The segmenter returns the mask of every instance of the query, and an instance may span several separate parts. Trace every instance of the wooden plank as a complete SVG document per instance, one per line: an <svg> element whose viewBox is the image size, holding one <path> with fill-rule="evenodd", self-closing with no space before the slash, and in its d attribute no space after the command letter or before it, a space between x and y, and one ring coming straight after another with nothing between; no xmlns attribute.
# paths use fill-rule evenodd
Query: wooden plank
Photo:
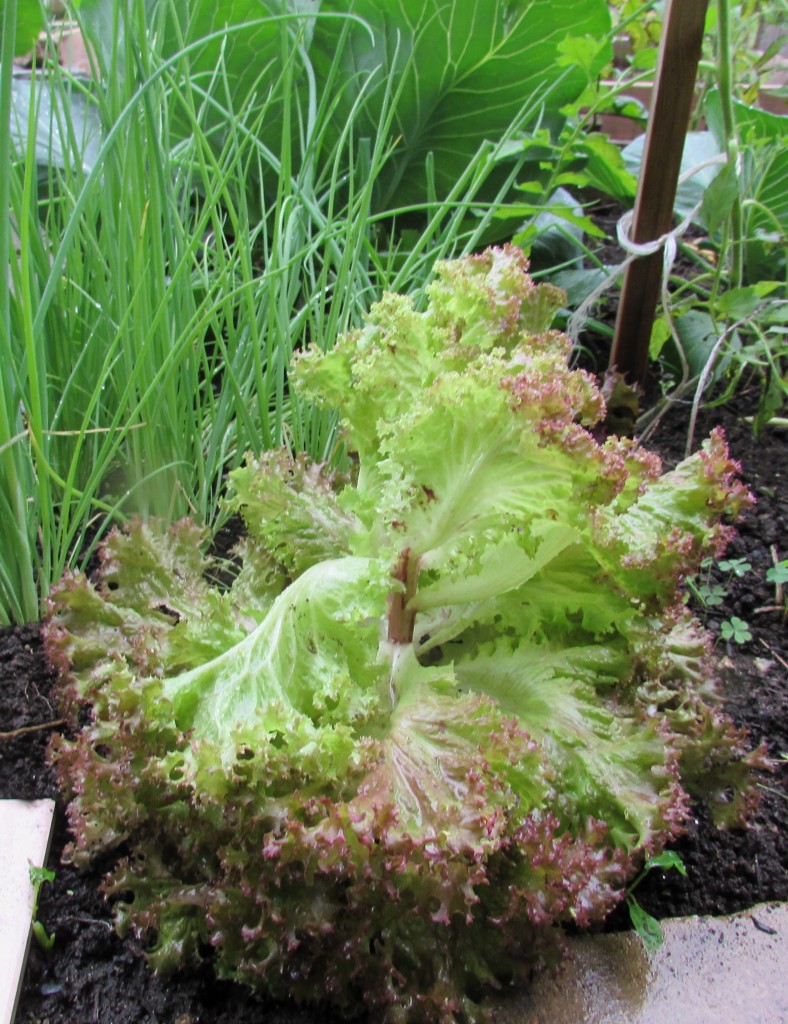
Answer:
<svg viewBox="0 0 788 1024"><path fill-rule="evenodd" d="M663 26L652 111L648 124L631 234L632 241L640 244L655 241L673 227L673 210L684 144L693 100L708 0L668 0ZM620 371L631 385L642 385L646 375L650 336L661 284L663 255L661 250L652 255L639 258L630 265L625 273L610 360L610 369Z"/></svg>
<svg viewBox="0 0 788 1024"><path fill-rule="evenodd" d="M0 799L0 1024L12 1024L14 1018L30 940L33 903L33 890L29 876L30 866L43 867L46 863L56 803L51 800L25 801Z"/></svg>

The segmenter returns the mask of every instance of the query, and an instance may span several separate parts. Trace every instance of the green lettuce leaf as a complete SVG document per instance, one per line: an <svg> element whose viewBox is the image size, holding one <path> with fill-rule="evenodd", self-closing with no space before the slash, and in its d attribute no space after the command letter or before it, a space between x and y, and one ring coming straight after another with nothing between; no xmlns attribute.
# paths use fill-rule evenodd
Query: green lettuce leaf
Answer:
<svg viewBox="0 0 788 1024"><path fill-rule="evenodd" d="M211 949L218 972L271 995L331 1003L349 1013L364 1005L382 1021L481 1022L486 994L525 977L549 946L550 923L599 921L625 895L627 879L683 830L692 799L708 799L721 823L740 821L754 803L753 771L766 763L719 709L709 639L683 603L682 581L728 542L731 521L751 503L719 431L671 472L629 440L595 436L605 404L593 377L568 367L569 341L548 326L560 299L552 287L533 284L521 251L508 247L438 265L424 311L402 296L383 296L362 328L340 338L333 350L303 352L292 377L303 394L339 411L350 475L281 451L252 457L231 478L230 510L241 514L248 530L233 557L242 563L229 587L220 583L229 570L200 553L206 538L193 524L136 523L106 541L97 581L70 575L53 593L44 634L75 737L55 739L52 753L69 806L75 862L125 846L130 852L108 879L119 927L146 937L150 960L159 971L198 961Z"/></svg>

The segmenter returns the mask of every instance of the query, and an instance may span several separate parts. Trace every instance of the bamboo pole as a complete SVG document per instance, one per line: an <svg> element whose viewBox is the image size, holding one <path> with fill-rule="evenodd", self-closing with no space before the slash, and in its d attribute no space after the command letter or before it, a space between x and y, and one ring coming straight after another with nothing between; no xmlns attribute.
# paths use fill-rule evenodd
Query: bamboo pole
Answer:
<svg viewBox="0 0 788 1024"><path fill-rule="evenodd" d="M672 228L673 211L684 143L689 122L701 50L708 0L668 0L665 16L651 111L646 136L631 233L632 242L643 244L656 240ZM650 337L661 283L664 254L660 251L637 259L626 270L617 317L609 368L620 372L631 386L642 386L646 375Z"/></svg>

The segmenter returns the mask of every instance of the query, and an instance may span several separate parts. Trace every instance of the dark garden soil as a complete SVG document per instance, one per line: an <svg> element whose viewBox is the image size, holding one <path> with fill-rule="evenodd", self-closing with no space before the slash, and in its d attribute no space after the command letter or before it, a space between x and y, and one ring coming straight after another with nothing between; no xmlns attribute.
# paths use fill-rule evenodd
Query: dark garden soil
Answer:
<svg viewBox="0 0 788 1024"><path fill-rule="evenodd" d="M54 949L48 955L33 943L17 1018L18 1024L285 1024L331 1021L327 1013L256 1003L242 987L216 981L210 970L164 979L152 976L134 939L120 940L112 930L109 911L98 891L102 875L101 863L88 876L60 862L67 835L60 806L49 862L57 877L42 888L38 915L48 931L56 934ZM758 396L744 394L725 407L705 413L696 436L701 439L718 422L725 426L734 455L742 462L744 478L759 500L756 508L749 514L729 552L729 557L746 559L753 567L745 576L726 583L726 601L708 613L708 624L718 637L720 621L736 616L748 623L753 638L741 645L719 639L717 647L723 689L730 716L749 729L753 746L765 739L776 762L788 749L788 648L785 619L775 607L775 587L764 578L774 558L788 555L788 537L783 529L788 515L788 434L774 429L756 440L743 416L755 406ZM788 900L788 786L788 771L778 766L772 776L763 777L762 802L747 830L720 833L711 826L704 808L697 807L686 834L677 845L688 875L654 873L637 889L639 902L656 916L730 913L762 901ZM44 757L49 734L59 727L57 710L50 697L52 679L44 663L37 627L0 630L0 733L27 730L14 737L0 737L0 798L57 798L56 784ZM671 465L681 458L686 436L686 414L679 411L668 417L650 442ZM628 927L625 912L615 914L608 927Z"/></svg>

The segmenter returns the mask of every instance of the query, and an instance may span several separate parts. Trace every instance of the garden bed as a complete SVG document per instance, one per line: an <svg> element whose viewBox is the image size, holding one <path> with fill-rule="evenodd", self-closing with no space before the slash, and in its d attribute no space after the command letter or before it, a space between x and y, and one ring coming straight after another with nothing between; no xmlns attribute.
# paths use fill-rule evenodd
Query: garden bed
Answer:
<svg viewBox="0 0 788 1024"><path fill-rule="evenodd" d="M56 878L42 888L39 919L56 937L51 953L32 947L17 1018L18 1024L84 1024L110 1021L114 1024L171 1024L328 1021L329 1014L280 1005L261 1007L241 986L216 982L210 968L165 979L152 976L134 939L120 940L112 930L110 910L97 890L108 864L99 864L87 875L59 862L67 834L62 809L58 815L49 864ZM725 589L723 603L706 610L708 624L718 636L720 622L736 617L748 624L751 639L741 643L718 641L722 685L729 714L750 731L753 746L765 739L776 762L788 749L788 652L785 623L775 604L774 586L765 580L776 550L779 559L787 555L784 531L788 502L783 480L788 460L788 438L783 431L769 430L757 441L744 417L756 400L744 390L731 404L704 412L697 438L719 423L725 426L734 456L742 462L743 476L759 501L742 524L727 556L750 563L750 571L717 580ZM784 840L788 818L788 792L781 767L763 781L760 807L747 830L721 833L710 826L705 809L699 806L676 848L687 867L687 876L654 872L636 891L641 905L657 917L731 913L763 901L788 900L788 861ZM0 797L30 799L57 796L55 780L44 758L48 737L58 726L59 713L50 700L51 676L45 666L37 626L0 630L0 732L23 730L16 737L0 739ZM650 444L672 465L682 457L687 425L679 411L666 418ZM608 921L609 929L629 926L623 908Z"/></svg>

